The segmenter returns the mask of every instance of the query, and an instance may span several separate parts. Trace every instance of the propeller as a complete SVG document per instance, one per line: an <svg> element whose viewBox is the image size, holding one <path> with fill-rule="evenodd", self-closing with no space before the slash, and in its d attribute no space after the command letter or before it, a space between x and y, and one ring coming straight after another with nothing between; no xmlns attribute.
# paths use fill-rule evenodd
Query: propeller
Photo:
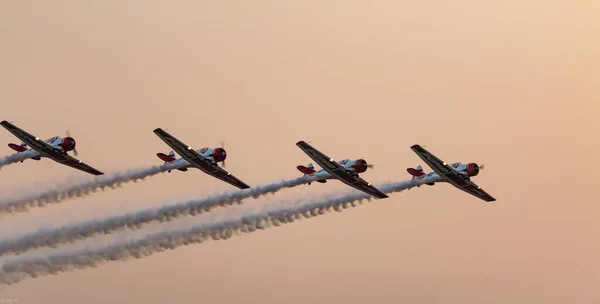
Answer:
<svg viewBox="0 0 600 304"><path fill-rule="evenodd" d="M73 150L74 156L78 156L78 152L75 146ZM71 137L70 131L68 130L66 130L65 133L67 137Z"/></svg>
<svg viewBox="0 0 600 304"><path fill-rule="evenodd" d="M479 164L479 169L485 169L485 164L481 164L480 166Z"/></svg>
<svg viewBox="0 0 600 304"><path fill-rule="evenodd" d="M367 167L373 169L374 169L374 164L368 164Z"/></svg>
<svg viewBox="0 0 600 304"><path fill-rule="evenodd" d="M220 142L220 146L223 150L224 148L224 142L222 139ZM225 159L223 159L222 163L222 167L225 168L226 168L225 161Z"/></svg>

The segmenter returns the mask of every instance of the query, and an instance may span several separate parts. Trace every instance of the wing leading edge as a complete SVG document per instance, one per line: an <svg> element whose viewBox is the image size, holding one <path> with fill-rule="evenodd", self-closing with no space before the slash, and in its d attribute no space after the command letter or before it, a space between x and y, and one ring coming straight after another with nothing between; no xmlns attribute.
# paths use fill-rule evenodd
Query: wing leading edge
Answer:
<svg viewBox="0 0 600 304"><path fill-rule="evenodd" d="M487 202L496 201L496 199L490 195L473 182L463 177L453 168L422 147L419 145L414 145L410 147L417 155L441 177L457 188L477 197Z"/></svg>
<svg viewBox="0 0 600 304"><path fill-rule="evenodd" d="M193 166L214 177L241 189L246 189L251 187L249 186L234 176L217 165L213 165L207 162L207 159L205 158L196 151L168 133L161 128L157 128L153 132L160 138L184 159L189 162Z"/></svg>
<svg viewBox="0 0 600 304"><path fill-rule="evenodd" d="M30 147L42 155L64 165L95 175L102 175L104 173L90 166L60 150L39 139L9 122L3 120L0 124L1 125L14 135L20 139Z"/></svg>
<svg viewBox="0 0 600 304"><path fill-rule="evenodd" d="M333 160L304 141L300 141L295 144L325 170L334 177L346 184L352 187L378 198L388 198L388 196L361 178L352 175L346 172L346 169Z"/></svg>

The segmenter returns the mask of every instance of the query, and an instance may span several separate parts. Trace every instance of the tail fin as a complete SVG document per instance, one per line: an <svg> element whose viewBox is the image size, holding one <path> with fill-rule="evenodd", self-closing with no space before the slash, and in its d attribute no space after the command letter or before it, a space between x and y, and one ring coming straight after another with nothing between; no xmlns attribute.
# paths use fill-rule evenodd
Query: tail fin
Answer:
<svg viewBox="0 0 600 304"><path fill-rule="evenodd" d="M163 153L158 153L156 154L159 158L165 162L165 164L175 161L177 161L176 160L175 156L174 151L170 151L168 155L167 155Z"/></svg>
<svg viewBox="0 0 600 304"><path fill-rule="evenodd" d="M414 168L407 168L407 172L413 176L412 180L413 179L418 178L424 176L425 174L423 171L422 167L419 164L416 169Z"/></svg>
<svg viewBox="0 0 600 304"><path fill-rule="evenodd" d="M301 165L297 166L297 168L300 172L306 174L304 175L309 175L315 173L314 167L312 163L309 163L308 166L305 166Z"/></svg>
<svg viewBox="0 0 600 304"><path fill-rule="evenodd" d="M21 145L17 145L13 143L9 143L8 146L12 149L18 152L24 152L28 150L25 143L22 142Z"/></svg>

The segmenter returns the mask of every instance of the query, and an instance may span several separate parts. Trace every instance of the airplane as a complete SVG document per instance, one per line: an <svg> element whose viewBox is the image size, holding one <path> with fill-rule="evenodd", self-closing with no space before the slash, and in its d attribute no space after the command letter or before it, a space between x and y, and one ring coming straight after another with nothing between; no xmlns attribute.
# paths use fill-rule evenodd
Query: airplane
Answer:
<svg viewBox="0 0 600 304"><path fill-rule="evenodd" d="M77 157L76 141L72 138L67 130L67 136L62 138L58 136L43 140L32 135L9 122L4 119L0 124L15 136L22 140L21 146L13 143L8 144L9 147L17 152L17 154L23 153L24 159L28 158L39 161L43 157L51 159L59 163L85 172L94 175L103 175L104 173L90 166L75 158L70 156L67 152L72 151Z"/></svg>
<svg viewBox="0 0 600 304"><path fill-rule="evenodd" d="M497 201L490 195L469 179L479 174L480 169L484 169L483 165L480 166L475 163L469 163L465 164L458 162L449 165L441 160L418 144L416 144L410 147L426 164L435 171L427 174L426 174L421 166L414 168L408 168L407 172L413 176L412 180L415 181L415 185L419 187L423 184L432 186L437 182L447 182L459 189L477 197L487 202Z"/></svg>
<svg viewBox="0 0 600 304"><path fill-rule="evenodd" d="M384 198L388 198L388 196L361 178L357 175L364 172L371 166L363 159L359 159L353 160L349 159L345 159L339 162L336 162L304 141L300 141L295 144L308 155L312 159L324 169L319 171L315 171L311 163L308 167L302 166L297 166L298 170L306 175L316 176L318 182L325 183L327 179L335 178L350 186L380 199Z"/></svg>
<svg viewBox="0 0 600 304"><path fill-rule="evenodd" d="M183 164L178 170L183 171L187 171L187 167L195 167L208 174L216 178L241 189L246 189L251 187L249 186L222 168L218 166L218 162L222 162L223 167L225 165L226 151L222 147L218 148L203 148L198 150L194 150L165 131L161 128L157 128L153 132L181 156L183 157L176 160L174 151L172 151L167 155L163 153L157 153L157 156L167 164Z"/></svg>

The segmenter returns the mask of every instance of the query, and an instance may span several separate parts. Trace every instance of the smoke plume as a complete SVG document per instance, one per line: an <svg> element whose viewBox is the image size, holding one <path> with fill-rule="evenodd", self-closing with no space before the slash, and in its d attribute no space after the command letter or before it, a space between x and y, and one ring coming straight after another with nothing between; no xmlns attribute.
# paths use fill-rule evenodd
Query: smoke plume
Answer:
<svg viewBox="0 0 600 304"><path fill-rule="evenodd" d="M5 166L21 161L26 159L28 157L24 154L20 154L16 153L8 156L6 156L0 159L0 169L4 166Z"/></svg>
<svg viewBox="0 0 600 304"><path fill-rule="evenodd" d="M139 259L157 253L196 243L200 243L210 239L217 240L223 240L244 233L250 233L272 227L276 227L302 219L314 217L334 211L341 211L347 208L356 206L366 200L370 201L372 197L361 192L355 191L340 197L328 199L318 202L307 203L297 207L279 209L269 212L250 214L240 218L199 225L187 230L177 231L168 231L152 234L144 238L132 241L114 244L106 247L59 253L40 258L20 259L4 263L0 275L0 282L6 284L14 284L27 277L35 277L97 266L105 262L114 261L124 261L134 258ZM413 184L409 181L389 184L380 187L383 192L389 193L398 192L411 187Z"/></svg>
<svg viewBox="0 0 600 304"><path fill-rule="evenodd" d="M194 216L209 211L214 208L237 204L241 204L242 200L251 197L256 198L277 192L285 188L295 187L314 180L314 177L307 176L289 180L284 180L265 185L242 190L236 190L201 199L168 205L158 208L147 209L132 213L107 218L99 220L88 221L74 225L67 225L53 229L41 230L35 233L18 237L0 242L0 256L11 253L18 254L41 247L55 247L61 244L71 243L100 234L109 234L127 228L135 230L153 222L167 222L186 215Z"/></svg>
<svg viewBox="0 0 600 304"><path fill-rule="evenodd" d="M88 196L99 191L103 191L108 188L113 189L117 189L123 184L131 182L136 182L150 176L180 167L181 165L166 164L161 166L154 166L149 168L137 169L128 172L120 173L116 173L111 176L103 176L97 177L90 181L74 185L52 189L46 191L38 194L17 198L4 200L0 200L0 214L6 214L22 212L27 212L30 208L43 207L49 204L56 204L72 198L79 198Z"/></svg>

